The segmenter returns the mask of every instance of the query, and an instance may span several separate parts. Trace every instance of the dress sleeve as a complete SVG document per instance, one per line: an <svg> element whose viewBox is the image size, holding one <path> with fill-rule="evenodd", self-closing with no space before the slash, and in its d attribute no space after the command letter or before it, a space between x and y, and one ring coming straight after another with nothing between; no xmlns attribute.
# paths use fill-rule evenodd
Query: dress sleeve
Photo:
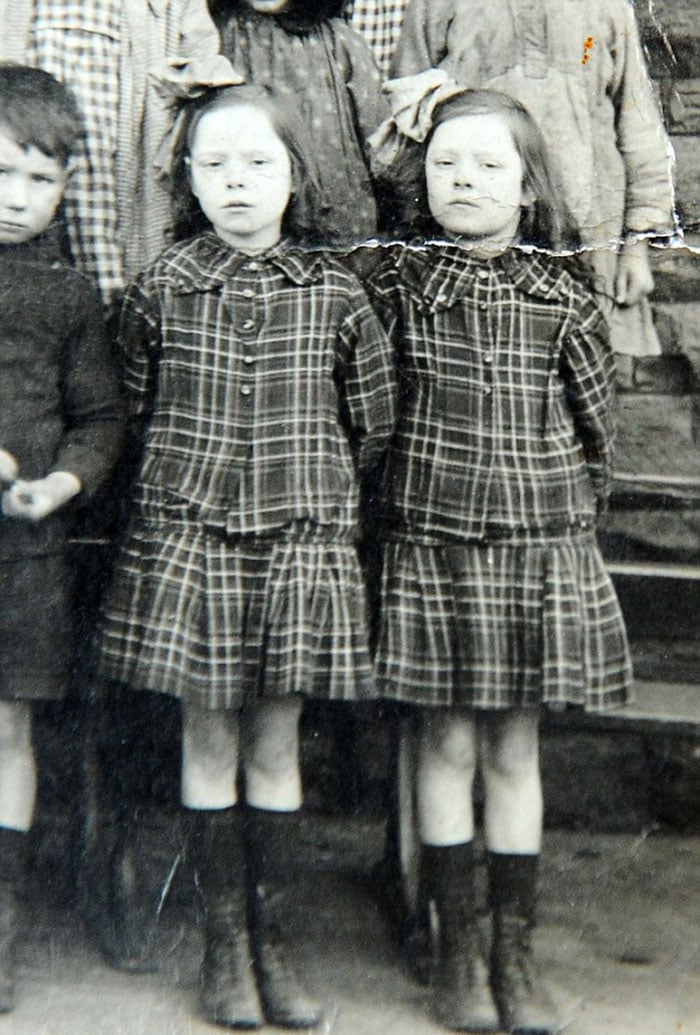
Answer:
<svg viewBox="0 0 700 1035"><path fill-rule="evenodd" d="M579 439L594 491L599 502L604 502L608 493L611 473L614 430L613 403L615 363L605 319L593 301L588 299L577 310L569 330L564 339L560 359L560 375L564 382L567 401L573 416L575 429Z"/></svg>
<svg viewBox="0 0 700 1035"><path fill-rule="evenodd" d="M626 178L625 229L634 232L656 231L663 234L672 233L675 227L672 176L673 154L670 142L666 134L643 56L632 5L621 1L616 30L613 94L615 109L618 148L624 160Z"/></svg>
<svg viewBox="0 0 700 1035"><path fill-rule="evenodd" d="M391 63L391 77L398 77L415 74L430 68L439 66L447 54L447 35L455 0L411 0L405 12L400 38Z"/></svg>
<svg viewBox="0 0 700 1035"><path fill-rule="evenodd" d="M362 288L357 282L351 294L349 310L339 329L339 347L338 380L340 385L342 414L347 420L360 471L366 471L382 459L394 430L395 412L395 379L393 355L390 343Z"/></svg>
<svg viewBox="0 0 700 1035"><path fill-rule="evenodd" d="M342 35L348 63L348 89L353 105L357 130L367 155L367 140L381 122L390 115L390 110L382 91L382 79L380 71L368 46L362 37L348 26L343 25L338 28Z"/></svg>
<svg viewBox="0 0 700 1035"><path fill-rule="evenodd" d="M116 360L106 334L101 304L91 286L86 283L78 286L74 312L78 315L67 336L64 357L62 396L64 431L53 469L70 472L80 479L85 498L92 496L107 479L122 451L124 435L125 416Z"/></svg>
<svg viewBox="0 0 700 1035"><path fill-rule="evenodd" d="M220 49L220 36L210 15L206 0L185 0L180 27L180 38L179 55L191 59L200 59L217 54Z"/></svg>
<svg viewBox="0 0 700 1035"><path fill-rule="evenodd" d="M118 339L118 349L121 362L124 387L126 393L130 417L147 417L150 412L156 381L157 358L160 351L161 339L160 319L155 304L149 296L143 275L127 288L122 307Z"/></svg>

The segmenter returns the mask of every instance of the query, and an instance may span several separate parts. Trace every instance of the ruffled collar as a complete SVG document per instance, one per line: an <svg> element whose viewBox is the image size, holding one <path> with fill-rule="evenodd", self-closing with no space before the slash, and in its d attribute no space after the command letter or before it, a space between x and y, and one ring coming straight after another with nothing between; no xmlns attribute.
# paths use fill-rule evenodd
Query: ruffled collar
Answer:
<svg viewBox="0 0 700 1035"><path fill-rule="evenodd" d="M262 268L270 264L280 270L292 283L303 285L319 279L324 275L320 254L305 251L292 245L286 239L264 252L250 255L230 246L211 230L206 232L168 250L162 258L162 268L159 272L165 281L182 293L193 291L204 291L223 286L244 266Z"/></svg>
<svg viewBox="0 0 700 1035"><path fill-rule="evenodd" d="M514 287L528 294L547 300L560 299L569 293L570 288L561 266L551 257L518 248L511 248L496 257L487 259L476 257L457 243L437 242L415 242L400 250L396 260L401 280L418 300L433 310L446 309L473 292L475 284L485 285L492 276L508 282Z"/></svg>

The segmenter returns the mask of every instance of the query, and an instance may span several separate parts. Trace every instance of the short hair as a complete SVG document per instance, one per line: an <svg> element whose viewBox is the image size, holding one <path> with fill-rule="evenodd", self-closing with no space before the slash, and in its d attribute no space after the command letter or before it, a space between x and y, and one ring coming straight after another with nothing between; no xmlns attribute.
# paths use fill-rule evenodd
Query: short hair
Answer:
<svg viewBox="0 0 700 1035"><path fill-rule="evenodd" d="M580 238L571 215L563 199L562 192L542 133L533 117L521 103L509 95L497 91L465 89L439 104L433 114L431 129L422 145L409 147L389 175L403 204L403 226L427 235L441 232L429 214L425 173L425 160L430 142L437 127L453 119L464 116L490 114L498 115L507 123L523 165L525 183L535 196L533 204L524 208L520 226L521 243L545 250L556 251L571 251L580 247Z"/></svg>
<svg viewBox="0 0 700 1035"><path fill-rule="evenodd" d="M0 63L0 129L12 137L19 146L25 149L33 147L66 166L84 132L82 119L76 102L71 92L50 74L40 69L13 63Z"/></svg>
<svg viewBox="0 0 700 1035"><path fill-rule="evenodd" d="M189 104L183 124L176 142L171 186L174 212L174 239L182 239L205 229L209 226L191 189L190 172L186 161L199 123L207 112L234 106L247 106L259 109L267 115L274 130L289 153L292 171L293 193L283 219L283 231L291 235L297 244L321 244L328 231L326 224L327 214L312 157L313 151L299 114L296 110L291 99L281 97L270 87L246 84L210 90Z"/></svg>
<svg viewBox="0 0 700 1035"><path fill-rule="evenodd" d="M271 15L255 12L245 0L211 0L210 4L213 18L220 27L225 26L227 20L232 14L249 13L254 17L267 18L274 17L287 31L305 33L329 19L342 17L345 0L289 0L289 4L283 12Z"/></svg>

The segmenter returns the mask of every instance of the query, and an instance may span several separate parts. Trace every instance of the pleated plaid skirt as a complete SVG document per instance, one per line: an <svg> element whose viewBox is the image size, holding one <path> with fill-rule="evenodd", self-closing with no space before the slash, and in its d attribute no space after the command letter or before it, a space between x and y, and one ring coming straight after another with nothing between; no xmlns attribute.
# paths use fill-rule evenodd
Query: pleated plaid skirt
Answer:
<svg viewBox="0 0 700 1035"><path fill-rule="evenodd" d="M393 541L386 545L382 577L382 600L376 668L381 695L400 701L429 706L462 706L477 709L502 709L540 705L561 706L573 704L595 712L624 705L631 699L631 666L625 628L617 597L592 534L584 534L537 544L452 545L436 546Z"/></svg>
<svg viewBox="0 0 700 1035"><path fill-rule="evenodd" d="M356 550L353 544L313 541L234 542L192 528L133 533L122 549L104 605L98 644L98 666L102 676L131 686L170 694L193 704L214 709L235 709L257 696L301 693L323 699L358 700L377 696L368 644L365 592Z"/></svg>

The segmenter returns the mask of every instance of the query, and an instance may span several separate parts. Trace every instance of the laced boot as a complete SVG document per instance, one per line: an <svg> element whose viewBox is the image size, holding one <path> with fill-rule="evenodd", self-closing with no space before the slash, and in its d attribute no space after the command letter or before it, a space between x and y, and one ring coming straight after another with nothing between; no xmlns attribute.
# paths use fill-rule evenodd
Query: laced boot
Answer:
<svg viewBox="0 0 700 1035"><path fill-rule="evenodd" d="M15 983L15 967L14 954L21 914L18 891L24 879L25 870L27 833L0 826L0 1013L13 1011L16 1002Z"/></svg>
<svg viewBox="0 0 700 1035"><path fill-rule="evenodd" d="M433 1015L440 1023L453 1030L475 1033L490 1033L499 1031L499 1018L491 993L482 947L475 906L473 847L471 843L450 846L423 846L422 851L427 893L435 904L438 921L438 950L432 980Z"/></svg>
<svg viewBox="0 0 700 1035"><path fill-rule="evenodd" d="M194 828L189 840L204 909L204 952L200 972L200 1012L207 1021L221 1026L240 1029L255 1029L261 1027L264 1021L257 989L249 943L244 851L241 836L241 820L239 807L235 806L224 810L205 810L194 812Z"/></svg>
<svg viewBox="0 0 700 1035"><path fill-rule="evenodd" d="M321 1019L322 1013L319 1003L306 992L287 955L282 933L285 891L290 881L288 846L294 814L248 808L248 838L252 888L251 894L253 945L258 987L266 1020L269 1024L284 1028L297 1029L315 1027Z"/></svg>
<svg viewBox="0 0 700 1035"><path fill-rule="evenodd" d="M555 1035L560 1029L555 1010L544 988L534 963L532 944L534 921L538 856L491 853L489 862L490 896L493 913L493 936L491 960L491 984L503 1027L507 1032L519 1035Z"/></svg>

